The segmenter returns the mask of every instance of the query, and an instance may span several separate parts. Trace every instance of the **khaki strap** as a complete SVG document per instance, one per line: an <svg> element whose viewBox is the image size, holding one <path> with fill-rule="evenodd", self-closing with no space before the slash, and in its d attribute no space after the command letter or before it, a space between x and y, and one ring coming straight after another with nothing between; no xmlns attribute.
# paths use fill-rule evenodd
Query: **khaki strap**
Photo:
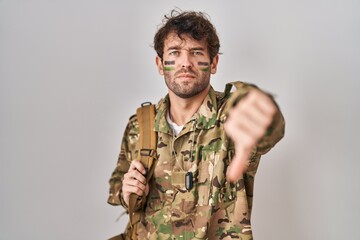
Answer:
<svg viewBox="0 0 360 240"><path fill-rule="evenodd" d="M123 236L122 235L122 234L115 236L107 240L124 240Z"/></svg>
<svg viewBox="0 0 360 240"><path fill-rule="evenodd" d="M139 132L138 155L137 161L138 160L142 163L146 170L146 179L148 183L153 173L154 169L154 163L156 156L156 134L154 130L155 114L155 106L150 103L143 103L141 107L137 109L137 118L139 125ZM145 193L141 198L135 194L131 194L129 202L129 212L130 222L132 229L131 239L137 239L136 232L136 223L140 221L141 213L145 204L146 200Z"/></svg>
<svg viewBox="0 0 360 240"><path fill-rule="evenodd" d="M156 146L156 135L154 131L155 105L142 105L142 107L137 109L137 113L139 125L139 130L140 134L139 141L139 150L138 159L144 166L147 170L147 172L153 163Z"/></svg>

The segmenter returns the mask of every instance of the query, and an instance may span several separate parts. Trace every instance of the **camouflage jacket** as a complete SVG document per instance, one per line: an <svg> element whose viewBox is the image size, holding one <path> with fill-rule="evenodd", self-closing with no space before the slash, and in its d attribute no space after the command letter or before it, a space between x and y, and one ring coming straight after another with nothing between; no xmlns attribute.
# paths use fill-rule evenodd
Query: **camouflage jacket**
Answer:
<svg viewBox="0 0 360 240"><path fill-rule="evenodd" d="M169 103L168 95L156 105L155 130L157 134L157 160L153 176L150 182L150 191L147 198L147 203L137 227L138 239L238 239L247 240L252 239L251 225L250 221L253 198L253 189L254 179L261 155L270 150L284 135L284 120L279 110L265 136L261 139L249 158L250 165L247 171L237 183L230 183L226 181L225 173L234 153L234 147L232 142L226 135L223 128L225 114L224 110L229 99L230 95L214 91L211 87L207 96L198 110L191 119L183 128L176 138L166 119ZM136 158L137 154L138 126L136 116L131 117L124 133L117 165L110 179L110 195L107 203L114 205L120 205L127 208L121 196L122 180L123 176L128 170L131 160ZM194 185L190 191L186 190L183 178L185 172L192 172ZM243 89L232 94L232 97L240 98L250 89L255 86L245 84Z"/></svg>

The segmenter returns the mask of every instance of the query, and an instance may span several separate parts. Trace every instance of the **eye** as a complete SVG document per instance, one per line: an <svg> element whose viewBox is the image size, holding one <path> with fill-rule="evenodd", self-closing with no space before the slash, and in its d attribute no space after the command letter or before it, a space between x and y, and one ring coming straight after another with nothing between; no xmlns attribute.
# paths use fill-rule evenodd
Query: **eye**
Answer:
<svg viewBox="0 0 360 240"><path fill-rule="evenodd" d="M168 55L173 56L178 56L179 55L179 51L172 51L168 53L170 54Z"/></svg>
<svg viewBox="0 0 360 240"><path fill-rule="evenodd" d="M196 56L203 56L204 55L202 51L193 51L192 54Z"/></svg>

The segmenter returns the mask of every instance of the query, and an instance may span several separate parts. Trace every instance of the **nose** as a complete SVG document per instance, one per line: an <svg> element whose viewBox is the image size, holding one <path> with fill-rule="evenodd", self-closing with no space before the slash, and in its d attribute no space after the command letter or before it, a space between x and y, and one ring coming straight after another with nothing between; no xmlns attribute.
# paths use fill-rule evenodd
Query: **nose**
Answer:
<svg viewBox="0 0 360 240"><path fill-rule="evenodd" d="M188 51L185 51L184 55L183 53L182 56L182 60L181 64L182 68L187 68L192 67L192 61L191 56Z"/></svg>

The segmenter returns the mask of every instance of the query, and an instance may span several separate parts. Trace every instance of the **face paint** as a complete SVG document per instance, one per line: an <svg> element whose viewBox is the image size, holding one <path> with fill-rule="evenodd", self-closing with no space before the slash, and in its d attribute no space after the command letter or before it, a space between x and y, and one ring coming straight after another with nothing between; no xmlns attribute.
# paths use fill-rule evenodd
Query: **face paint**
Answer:
<svg viewBox="0 0 360 240"><path fill-rule="evenodd" d="M201 66L209 66L209 63L207 62L198 62L198 65Z"/></svg>
<svg viewBox="0 0 360 240"><path fill-rule="evenodd" d="M166 67L165 65L164 70L167 71L171 71L176 69L173 67Z"/></svg>
<svg viewBox="0 0 360 240"><path fill-rule="evenodd" d="M171 66L164 66L164 71L170 71L175 70L175 68ZM175 65L175 61L164 61L164 65Z"/></svg>
<svg viewBox="0 0 360 240"><path fill-rule="evenodd" d="M202 66L204 67L200 68L200 70L205 72L209 71L209 65L211 65L207 62L198 62L198 66Z"/></svg>
<svg viewBox="0 0 360 240"><path fill-rule="evenodd" d="M175 61L164 61L164 65L174 65L175 63Z"/></svg>

